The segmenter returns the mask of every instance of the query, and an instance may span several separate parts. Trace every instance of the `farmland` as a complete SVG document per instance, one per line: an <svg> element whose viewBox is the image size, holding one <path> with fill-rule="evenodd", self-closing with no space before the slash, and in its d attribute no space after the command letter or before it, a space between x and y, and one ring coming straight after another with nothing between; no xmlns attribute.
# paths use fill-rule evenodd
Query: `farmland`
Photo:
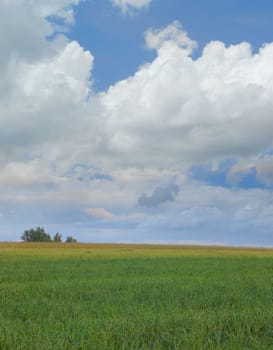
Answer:
<svg viewBox="0 0 273 350"><path fill-rule="evenodd" d="M273 250L211 247L154 246L150 245L110 245L46 243L37 244L27 243L1 243L0 248L0 350L68 349L121 350L153 349L157 350L242 349L273 349L273 321L272 314L273 278Z"/></svg>

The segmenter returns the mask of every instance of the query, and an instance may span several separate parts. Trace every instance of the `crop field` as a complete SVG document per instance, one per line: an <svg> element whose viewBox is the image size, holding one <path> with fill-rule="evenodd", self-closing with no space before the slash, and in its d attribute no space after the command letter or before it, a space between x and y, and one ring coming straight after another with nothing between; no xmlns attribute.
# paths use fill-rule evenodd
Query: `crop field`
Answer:
<svg viewBox="0 0 273 350"><path fill-rule="evenodd" d="M33 244L29 243L1 243L0 248L0 350L35 350L40 349L63 350L85 349L96 350L161 350L176 349L187 350L224 349L237 350L273 349L273 250L208 247L199 247L136 245L106 245L50 243Z"/></svg>

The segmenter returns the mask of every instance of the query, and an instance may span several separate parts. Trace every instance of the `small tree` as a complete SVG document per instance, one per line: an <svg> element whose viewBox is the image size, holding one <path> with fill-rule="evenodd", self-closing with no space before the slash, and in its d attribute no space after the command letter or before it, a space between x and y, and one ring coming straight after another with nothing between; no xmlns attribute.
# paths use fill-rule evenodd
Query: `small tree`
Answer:
<svg viewBox="0 0 273 350"><path fill-rule="evenodd" d="M77 243L77 241L74 237L73 239L73 236L67 236L66 241L66 243Z"/></svg>
<svg viewBox="0 0 273 350"><path fill-rule="evenodd" d="M62 242L62 238L60 233L59 235L58 231L54 236L53 239L54 242Z"/></svg>
<svg viewBox="0 0 273 350"><path fill-rule="evenodd" d="M32 228L28 230L25 230L23 234L21 235L21 239L26 242L48 242L52 241L50 234L46 233L43 227L38 227L34 228L36 229Z"/></svg>

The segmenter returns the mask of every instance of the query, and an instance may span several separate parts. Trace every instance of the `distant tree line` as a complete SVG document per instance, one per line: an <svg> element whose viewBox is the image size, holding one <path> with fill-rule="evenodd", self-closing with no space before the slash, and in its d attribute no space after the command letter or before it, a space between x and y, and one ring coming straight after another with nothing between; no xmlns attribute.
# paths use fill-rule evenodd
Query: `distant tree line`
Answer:
<svg viewBox="0 0 273 350"><path fill-rule="evenodd" d="M21 235L21 239L25 242L62 242L62 238L61 234L57 232L52 238L50 234L46 232L45 231L43 227L35 227L37 228L32 228L28 230L25 230L23 234ZM75 243L78 241L72 236L67 236L65 242L68 243Z"/></svg>

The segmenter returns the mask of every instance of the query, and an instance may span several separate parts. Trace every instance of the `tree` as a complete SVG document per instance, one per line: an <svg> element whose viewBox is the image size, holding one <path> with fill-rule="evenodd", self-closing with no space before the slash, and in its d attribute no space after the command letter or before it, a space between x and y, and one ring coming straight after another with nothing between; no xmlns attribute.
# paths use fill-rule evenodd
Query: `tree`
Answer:
<svg viewBox="0 0 273 350"><path fill-rule="evenodd" d="M54 236L53 239L54 242L62 242L62 238L60 233L59 235L58 231Z"/></svg>
<svg viewBox="0 0 273 350"><path fill-rule="evenodd" d="M48 242L52 241L50 234L46 233L43 227L35 227L37 228L32 228L28 230L25 230L23 234L21 235L21 239L26 242Z"/></svg>
<svg viewBox="0 0 273 350"><path fill-rule="evenodd" d="M74 237L73 239L73 236L67 236L66 241L66 243L77 243L77 241Z"/></svg>

